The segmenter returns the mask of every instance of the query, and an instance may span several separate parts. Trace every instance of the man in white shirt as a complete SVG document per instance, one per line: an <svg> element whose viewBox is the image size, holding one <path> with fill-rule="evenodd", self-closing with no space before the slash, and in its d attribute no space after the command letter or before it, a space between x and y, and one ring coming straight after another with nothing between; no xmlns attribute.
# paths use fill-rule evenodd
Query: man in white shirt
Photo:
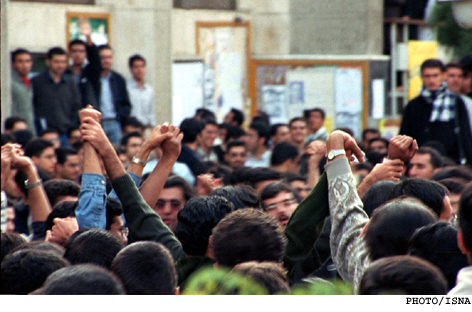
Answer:
<svg viewBox="0 0 472 312"><path fill-rule="evenodd" d="M149 84L145 83L144 78L146 74L146 61L140 54L135 54L129 58L129 66L132 78L127 81L127 88L131 104L131 116L135 117L148 128L151 130L156 126L155 105L155 94L153 89Z"/></svg>

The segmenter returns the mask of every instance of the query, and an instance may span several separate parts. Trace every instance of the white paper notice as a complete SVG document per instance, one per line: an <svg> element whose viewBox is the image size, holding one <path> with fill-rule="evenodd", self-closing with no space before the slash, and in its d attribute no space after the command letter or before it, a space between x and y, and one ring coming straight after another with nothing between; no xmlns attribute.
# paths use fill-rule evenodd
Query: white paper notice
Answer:
<svg viewBox="0 0 472 312"><path fill-rule="evenodd" d="M287 123L288 121L286 109L286 101L285 99L286 89L285 85L266 85L262 87L262 107L263 111L269 115L271 124L280 123Z"/></svg>
<svg viewBox="0 0 472 312"><path fill-rule="evenodd" d="M356 113L360 113L362 110L362 73L360 69L354 68L341 68L336 71L335 83L336 93L335 91L336 105L336 113L345 112L351 114Z"/></svg>
<svg viewBox="0 0 472 312"><path fill-rule="evenodd" d="M384 118L385 96L384 97L385 88L385 84L384 79L374 79L372 82L372 118L376 119L380 119Z"/></svg>

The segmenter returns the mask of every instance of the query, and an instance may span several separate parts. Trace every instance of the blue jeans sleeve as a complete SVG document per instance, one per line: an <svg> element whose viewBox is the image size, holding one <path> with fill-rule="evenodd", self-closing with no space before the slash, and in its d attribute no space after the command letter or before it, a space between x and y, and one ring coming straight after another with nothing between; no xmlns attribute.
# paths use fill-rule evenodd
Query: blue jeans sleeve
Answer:
<svg viewBox="0 0 472 312"><path fill-rule="evenodd" d="M135 184L138 188L138 190L140 185L141 179L138 175L137 175L133 173L127 172ZM111 197L119 200L119 199L114 189L107 195Z"/></svg>
<svg viewBox="0 0 472 312"><path fill-rule="evenodd" d="M106 229L106 203L107 199L106 190L106 181L103 175L88 173L84 173L82 176L82 186L81 191L79 194L78 205L75 212L78 223L80 228L91 228Z"/></svg>

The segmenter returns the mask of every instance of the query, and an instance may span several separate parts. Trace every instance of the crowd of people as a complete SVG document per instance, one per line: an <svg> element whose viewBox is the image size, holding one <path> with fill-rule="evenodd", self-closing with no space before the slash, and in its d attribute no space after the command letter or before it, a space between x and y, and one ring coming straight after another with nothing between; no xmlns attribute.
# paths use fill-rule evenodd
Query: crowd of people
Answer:
<svg viewBox="0 0 472 312"><path fill-rule="evenodd" d="M472 295L472 178L471 93L472 71L469 58L446 66L439 60L426 60L421 67L423 90L406 106L399 134L391 139L382 137L378 128L366 128L357 141L349 128L329 130L324 127L325 113L322 108L312 108L285 124L271 124L269 116L260 110L249 118L233 107L219 124L213 112L202 107L179 124L156 124L153 89L144 82L146 60L140 55L130 56L129 65L133 78L128 81L112 70L112 49L108 46L97 47L91 42L89 28L82 24L81 31L88 41L74 40L68 45L72 66L67 68L67 51L52 47L47 56L48 69L29 81L27 75L31 69L31 54L20 48L11 55L15 79L12 80L13 115L5 120L1 152L2 224L0 293L5 294L230 294L291 294L298 287L316 286L312 293L337 293L336 280L342 280L353 294ZM201 284L216 283L215 287L195 287L195 278Z"/></svg>

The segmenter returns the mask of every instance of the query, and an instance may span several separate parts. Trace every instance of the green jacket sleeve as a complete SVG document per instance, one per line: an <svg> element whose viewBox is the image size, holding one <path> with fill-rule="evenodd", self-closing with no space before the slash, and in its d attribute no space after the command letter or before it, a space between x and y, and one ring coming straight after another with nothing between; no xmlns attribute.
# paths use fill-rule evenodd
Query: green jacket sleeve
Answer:
<svg viewBox="0 0 472 312"><path fill-rule="evenodd" d="M288 272L290 278L295 264L304 260L310 255L316 241L320 235L322 230L325 218L329 216L328 185L326 173L323 173L318 183L308 196L304 199L293 213L285 229L285 234L288 240L286 251L284 259L284 264Z"/></svg>
<svg viewBox="0 0 472 312"><path fill-rule="evenodd" d="M112 184L122 204L124 214L131 237L134 241L155 241L161 243L169 249L175 260L186 256L180 243L172 232L163 222L159 216L149 206L144 200L135 184L129 175L127 174L112 181Z"/></svg>

